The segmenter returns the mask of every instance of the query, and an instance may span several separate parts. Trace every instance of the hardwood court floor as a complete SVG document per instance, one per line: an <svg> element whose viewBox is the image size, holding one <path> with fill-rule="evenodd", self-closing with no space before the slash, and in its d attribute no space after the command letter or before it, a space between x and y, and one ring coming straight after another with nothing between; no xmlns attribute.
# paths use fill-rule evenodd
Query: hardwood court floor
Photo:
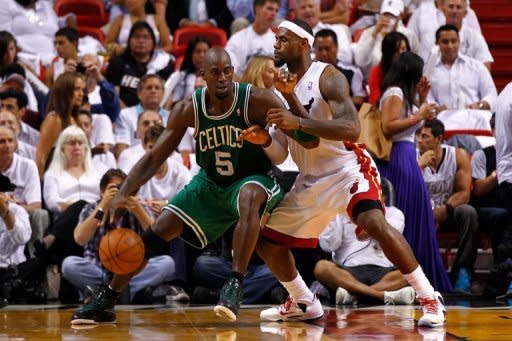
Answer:
<svg viewBox="0 0 512 341"><path fill-rule="evenodd" d="M417 306L386 306L359 308L326 308L326 315L321 319L310 323L292 322L285 323L259 322L260 306L244 306L240 313L238 322L230 323L215 317L211 307L196 307L174 308L163 306L118 306L117 323L113 325L71 327L69 320L75 307L65 306L8 306L0 311L0 340L143 340L147 341L160 340L210 340L221 341L264 340L305 340L309 341L330 340L506 340L512 340L512 307L475 308L456 306L448 306L448 322L445 328L437 329L426 329L417 327L414 320L419 318L420 312Z"/></svg>

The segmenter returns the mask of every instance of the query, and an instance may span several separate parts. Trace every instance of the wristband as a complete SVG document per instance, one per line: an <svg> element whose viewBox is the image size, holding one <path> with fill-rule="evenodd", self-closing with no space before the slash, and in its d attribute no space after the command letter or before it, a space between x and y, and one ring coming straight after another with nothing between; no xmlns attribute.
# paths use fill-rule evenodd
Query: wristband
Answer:
<svg viewBox="0 0 512 341"><path fill-rule="evenodd" d="M94 219L99 220L97 221L101 221L103 219L104 215L104 211L99 206L98 209L94 217Z"/></svg>
<svg viewBox="0 0 512 341"><path fill-rule="evenodd" d="M298 119L298 126L299 124L298 130L301 131L302 129L302 119L300 116Z"/></svg>

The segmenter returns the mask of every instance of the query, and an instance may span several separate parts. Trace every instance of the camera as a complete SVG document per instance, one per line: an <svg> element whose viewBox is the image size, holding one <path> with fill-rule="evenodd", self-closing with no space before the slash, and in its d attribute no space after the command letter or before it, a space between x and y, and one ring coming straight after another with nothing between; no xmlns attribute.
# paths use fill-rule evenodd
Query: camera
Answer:
<svg viewBox="0 0 512 341"><path fill-rule="evenodd" d="M78 63L76 67L76 72L78 73L82 73L83 75L86 71L86 67L84 63L80 62L81 63Z"/></svg>

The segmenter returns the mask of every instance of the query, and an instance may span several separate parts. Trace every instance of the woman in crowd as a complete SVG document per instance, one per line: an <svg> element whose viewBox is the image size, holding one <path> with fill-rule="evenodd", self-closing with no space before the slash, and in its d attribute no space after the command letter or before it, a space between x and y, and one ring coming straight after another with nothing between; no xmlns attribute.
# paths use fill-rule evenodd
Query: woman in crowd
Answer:
<svg viewBox="0 0 512 341"><path fill-rule="evenodd" d="M106 73L106 77L108 81L115 85L116 89L121 100L121 107L135 106L139 101L137 95L137 88L140 78L146 74L156 73L165 80L167 79L174 69L174 59L166 53L160 53L156 52L157 43L155 35L151 27L148 23L141 21L134 23L130 31L127 47L123 54L112 59L109 64Z"/></svg>
<svg viewBox="0 0 512 341"><path fill-rule="evenodd" d="M249 83L261 88L274 89L274 76L275 66L273 58L268 56L256 56L252 57L242 77L241 81L245 83Z"/></svg>
<svg viewBox="0 0 512 341"><path fill-rule="evenodd" d="M382 57L380 63L371 69L369 76L369 103L377 105L382 93L381 88L383 79L389 70L393 62L403 53L407 51L411 51L407 37L403 34L399 32L390 32L383 39L381 48L382 50Z"/></svg>
<svg viewBox="0 0 512 341"><path fill-rule="evenodd" d="M122 54L127 45L130 30L133 24L138 21L146 21L152 29L157 41L159 45L165 52L170 53L172 52L172 42L170 36L170 31L163 17L146 13L145 8L146 0L125 0L124 5L128 11L128 13L117 17L113 22L107 34L106 41L106 45L115 44L115 54L118 55Z"/></svg>
<svg viewBox="0 0 512 341"><path fill-rule="evenodd" d="M415 99L418 92L417 87L422 77L423 63L422 58L411 52L405 52L394 62L385 77L382 85L383 93L380 103L380 108L382 115L382 127L384 135L392 140L392 148L389 162L376 160L381 176L385 177L391 181L396 191L396 206L405 214L405 226L403 234L409 243L425 273L436 289L442 292L450 292L452 288L441 259L437 242L434 221L430 199L422 174L418 165L414 140L415 132L422 125L424 120L433 118L434 104L421 106L419 110L415 110Z"/></svg>
<svg viewBox="0 0 512 341"><path fill-rule="evenodd" d="M165 91L162 103L164 103L164 108L170 110L175 103L181 100L188 98L196 88L205 86L205 82L199 75L203 62L205 54L211 46L211 43L206 38L200 37L196 37L189 41L187 48L185 52L183 61L180 67L180 70L175 72L170 76L165 85Z"/></svg>
<svg viewBox="0 0 512 341"><path fill-rule="evenodd" d="M36 150L36 161L40 176L44 174L49 156L54 145L61 132L69 126L76 123L76 116L83 102L85 89L85 82L82 75L78 73L66 72L58 77L52 89L47 108L47 115L41 124L39 141Z"/></svg>

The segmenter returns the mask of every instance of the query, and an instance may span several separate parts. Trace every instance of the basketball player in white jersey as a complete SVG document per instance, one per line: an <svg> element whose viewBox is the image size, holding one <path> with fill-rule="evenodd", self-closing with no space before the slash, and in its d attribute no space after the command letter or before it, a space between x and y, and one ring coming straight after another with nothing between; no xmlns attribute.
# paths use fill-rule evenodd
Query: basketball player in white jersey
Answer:
<svg viewBox="0 0 512 341"><path fill-rule="evenodd" d="M273 138L264 130L252 126L243 136L246 140L263 145L264 149L272 160L282 159L282 154L288 153L288 147L300 173L293 187L273 212L261 233L257 251L290 294L286 302L279 307L261 311L261 320L305 320L318 318L323 315L323 309L319 301L306 285L297 271L289 247L315 247L320 233L338 213L347 214L358 227L355 231L359 238L371 237L379 242L385 254L399 269L416 292L424 313L418 324L422 326L435 327L445 325L445 310L441 295L434 290L418 264L412 251L403 236L388 224L384 217L379 175L374 162L361 144L356 143L360 129L357 113L349 97L349 86L345 77L331 65L319 62L312 62L310 55L313 39L311 28L301 20L282 22L279 26L274 47L276 62L287 64L289 73L280 75L276 80L276 89L280 91L288 105L289 111L282 109L271 109L267 114L267 122L285 132L290 137L283 139ZM296 141L314 140L317 146L309 149L302 148Z"/></svg>

